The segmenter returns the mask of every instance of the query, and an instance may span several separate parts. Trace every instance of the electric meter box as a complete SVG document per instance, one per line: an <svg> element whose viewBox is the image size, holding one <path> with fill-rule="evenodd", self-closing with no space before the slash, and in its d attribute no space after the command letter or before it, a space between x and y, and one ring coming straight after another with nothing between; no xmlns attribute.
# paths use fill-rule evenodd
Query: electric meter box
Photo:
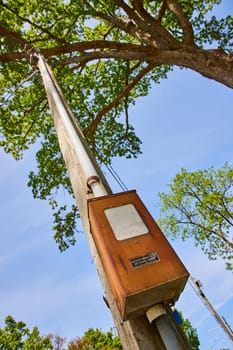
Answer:
<svg viewBox="0 0 233 350"><path fill-rule="evenodd" d="M123 321L140 315L146 312L150 307L159 303L173 303L176 301L183 290L189 275L186 269L135 191L134 190L126 192L89 199L88 204L89 217L92 235L96 245L106 276Z"/></svg>

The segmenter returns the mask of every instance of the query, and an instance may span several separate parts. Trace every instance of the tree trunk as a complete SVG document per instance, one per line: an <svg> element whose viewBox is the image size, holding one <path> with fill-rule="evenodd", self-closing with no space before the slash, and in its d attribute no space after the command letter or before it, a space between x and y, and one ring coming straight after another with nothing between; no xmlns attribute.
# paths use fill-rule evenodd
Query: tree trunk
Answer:
<svg viewBox="0 0 233 350"><path fill-rule="evenodd" d="M233 54L228 54L221 50L205 50L195 47L186 47L182 46L177 50L153 50L153 57L150 57L148 61L157 65L167 64L168 65L173 65L181 67L185 67L193 70L199 73L203 76L212 79L229 87L233 89Z"/></svg>
<svg viewBox="0 0 233 350"><path fill-rule="evenodd" d="M181 43L174 49L159 49L150 45L142 46L129 43L123 43L111 42L100 40L97 41L72 43L47 49L41 49L40 52L44 57L49 58L61 54L72 53L77 52L77 56L68 59L58 60L54 64L59 65L63 65L82 62L87 63L96 59L120 59L128 61L135 60L151 63L151 69L157 66L166 65L184 67L191 69L199 73L203 76L214 80L227 86L233 89L233 53L227 53L220 49L206 50L200 48L194 45L185 45ZM10 61L21 60L29 57L29 52L23 51L21 52L6 53L0 55L0 61L5 63ZM88 49L90 53L82 53L82 49ZM95 51L96 47L100 50Z"/></svg>

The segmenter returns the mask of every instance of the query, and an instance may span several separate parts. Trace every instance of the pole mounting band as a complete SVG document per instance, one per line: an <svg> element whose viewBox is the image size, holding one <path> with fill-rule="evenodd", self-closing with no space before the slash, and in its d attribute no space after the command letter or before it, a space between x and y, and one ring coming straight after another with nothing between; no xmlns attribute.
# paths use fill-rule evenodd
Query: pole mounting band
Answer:
<svg viewBox="0 0 233 350"><path fill-rule="evenodd" d="M94 183L99 182L100 182L100 180L98 176L90 176L87 180L87 186L89 191L92 192L93 192L92 189L92 187L91 187Z"/></svg>

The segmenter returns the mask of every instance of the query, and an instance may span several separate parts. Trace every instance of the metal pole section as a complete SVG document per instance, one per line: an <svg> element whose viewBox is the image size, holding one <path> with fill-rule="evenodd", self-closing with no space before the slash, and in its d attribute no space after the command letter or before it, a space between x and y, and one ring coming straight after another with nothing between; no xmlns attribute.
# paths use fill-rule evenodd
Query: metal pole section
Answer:
<svg viewBox="0 0 233 350"><path fill-rule="evenodd" d="M61 97L55 86L48 68L41 55L38 55L38 67L40 71L43 80L47 95L51 95L51 99L48 99L50 106L52 111L55 107L59 112L59 113L74 149L77 156L79 160L82 165L82 169L87 181L89 186L93 192L95 197L107 195L107 192L104 187L99 178L99 175L96 170L79 137L77 137L77 131L74 127L66 108L65 107Z"/></svg>
<svg viewBox="0 0 233 350"><path fill-rule="evenodd" d="M150 323L156 326L165 346L166 350L191 350L190 344L188 343L187 339L183 336L183 332L181 328L174 322L173 317L170 310L165 308L162 304L157 304L150 308L146 313L146 315Z"/></svg>
<svg viewBox="0 0 233 350"><path fill-rule="evenodd" d="M102 196L109 194L111 190L106 183L103 175L92 157L88 148L85 143L84 137L76 122L72 119L73 115L68 106L56 81L50 68L41 55L33 54L37 61L37 66L41 74L43 82L54 121L61 150L68 169L73 190L80 213L93 258L99 274L112 313L124 350L185 350L190 349L188 345L184 348L182 338L185 335L171 335L172 331L177 332L176 328L174 325L175 321L169 317L165 317L163 323L159 322L158 327L154 327L148 320L148 318L144 315L122 322L120 315L111 291L99 256L92 236L90 230L87 209L87 199L94 195L95 197ZM167 336L168 329L170 336L168 341ZM87 188L90 188L92 193L87 192ZM178 339L174 344L173 339ZM155 325L158 325L156 320Z"/></svg>
<svg viewBox="0 0 233 350"><path fill-rule="evenodd" d="M169 316L165 315L160 317L156 320L156 326L164 342L165 346L167 350L182 349L187 349L185 345L183 346L181 346L180 338L179 338L177 333L174 329L174 328L170 321L169 323L168 317Z"/></svg>

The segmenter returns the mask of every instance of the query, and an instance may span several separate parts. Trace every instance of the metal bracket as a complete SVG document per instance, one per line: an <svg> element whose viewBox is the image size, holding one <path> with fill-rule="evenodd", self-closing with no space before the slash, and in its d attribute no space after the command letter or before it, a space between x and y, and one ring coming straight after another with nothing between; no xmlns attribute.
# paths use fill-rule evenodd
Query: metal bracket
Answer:
<svg viewBox="0 0 233 350"><path fill-rule="evenodd" d="M98 176L90 176L87 180L87 185L88 189L87 193L92 193L93 191L91 186L95 183L100 181L100 180Z"/></svg>
<svg viewBox="0 0 233 350"><path fill-rule="evenodd" d="M167 313L166 310L162 304L158 304L156 305L155 305L148 310L147 309L146 315L149 322L152 323L158 318L161 316L166 314Z"/></svg>

